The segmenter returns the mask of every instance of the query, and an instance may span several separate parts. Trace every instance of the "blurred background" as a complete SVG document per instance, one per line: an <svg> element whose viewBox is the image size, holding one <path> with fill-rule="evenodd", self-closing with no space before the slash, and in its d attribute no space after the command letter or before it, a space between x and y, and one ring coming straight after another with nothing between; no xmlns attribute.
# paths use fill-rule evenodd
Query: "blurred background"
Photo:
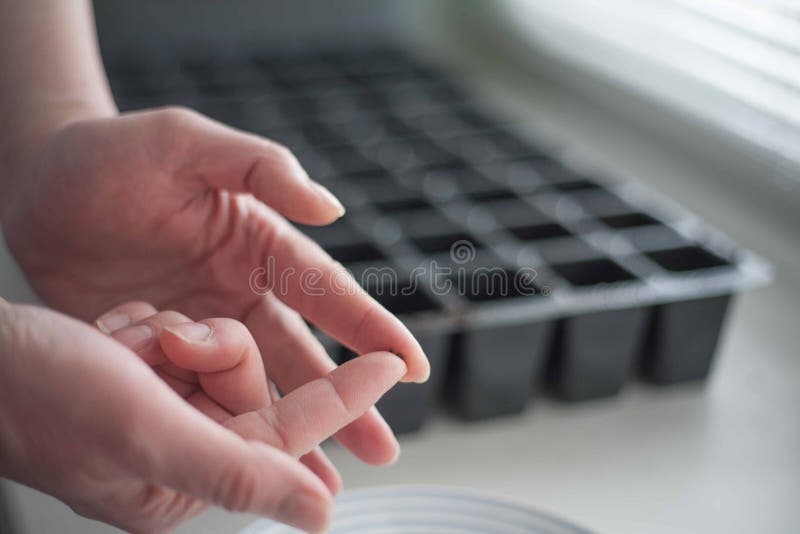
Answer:
<svg viewBox="0 0 800 534"><path fill-rule="evenodd" d="M96 0L95 8L104 62L112 73L182 58L223 64L243 58L393 45L444 71L489 112L516 119L522 129L566 159L590 164L667 196L773 264L773 283L741 295L728 317L710 378L665 388L634 380L617 395L586 403L565 403L546 396L532 398L524 413L467 423L438 408L420 431L401 436L402 458L391 468L364 467L333 443L326 449L342 472L346 487L398 484L456 485L509 496L598 532L793 532L800 523L800 416L799 312L800 305L800 6L792 0L405 0L273 1L267 0L127 2L123 0ZM57 501L20 486L4 483L3 490L16 532L100 533L114 530L78 517ZM185 533L236 532L255 518L211 510L180 528ZM2 250L2 295L11 300L33 300L6 250Z"/></svg>

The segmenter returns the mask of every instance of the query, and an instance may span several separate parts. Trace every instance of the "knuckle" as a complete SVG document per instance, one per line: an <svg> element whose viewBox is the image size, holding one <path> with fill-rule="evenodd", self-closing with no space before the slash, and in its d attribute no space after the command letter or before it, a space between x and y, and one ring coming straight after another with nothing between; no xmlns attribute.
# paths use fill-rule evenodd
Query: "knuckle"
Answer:
<svg viewBox="0 0 800 534"><path fill-rule="evenodd" d="M269 444L291 455L294 455L293 445L291 437L286 431L285 427L281 419L281 414L276 404L264 409L258 410L257 413L262 420L265 427L268 431L267 433Z"/></svg>
<svg viewBox="0 0 800 534"><path fill-rule="evenodd" d="M303 168L292 151L284 145L274 141L267 140L268 146L269 162L271 167L294 173L304 174Z"/></svg>
<svg viewBox="0 0 800 534"><path fill-rule="evenodd" d="M165 532L165 526L175 522L185 511L190 502L186 496L159 486L150 484L143 484L133 500L134 506L133 510L137 517L137 523L142 524L141 532Z"/></svg>
<svg viewBox="0 0 800 534"><path fill-rule="evenodd" d="M354 413L353 408L349 404L346 397L341 392L336 384L336 380L331 377L331 375L327 375L321 379L326 383L331 392L331 396L339 410L347 420L354 420L358 414Z"/></svg>
<svg viewBox="0 0 800 534"><path fill-rule="evenodd" d="M274 159L284 163L288 162L292 162L295 160L295 156L289 148L282 144L276 141L268 140L268 147Z"/></svg>
<svg viewBox="0 0 800 534"><path fill-rule="evenodd" d="M158 108L155 112L159 125L168 129L179 129L185 127L189 123L195 120L199 114L189 108L181 106L165 106L167 107Z"/></svg>
<svg viewBox="0 0 800 534"><path fill-rule="evenodd" d="M181 106L168 106L154 110L150 124L154 132L150 138L153 142L152 150L157 154L162 154L164 159L163 163L167 163L175 158L183 155L190 145L190 131L197 122L201 115L195 111Z"/></svg>
<svg viewBox="0 0 800 534"><path fill-rule="evenodd" d="M293 242L292 228L284 220L279 220L274 223L271 221L267 224L260 225L253 233L252 237L259 240L254 242L262 243L263 257L273 256L278 257L288 254L292 252Z"/></svg>
<svg viewBox="0 0 800 534"><path fill-rule="evenodd" d="M374 331L373 321L376 315L384 312L385 311L383 307L376 303L375 305L366 307L360 319L356 322L354 324L350 339L354 339L354 345L359 347L363 345L364 343Z"/></svg>
<svg viewBox="0 0 800 534"><path fill-rule="evenodd" d="M214 500L228 510L241 512L256 511L259 473L256 469L251 469L244 463L238 463L229 467L223 474L218 483Z"/></svg>

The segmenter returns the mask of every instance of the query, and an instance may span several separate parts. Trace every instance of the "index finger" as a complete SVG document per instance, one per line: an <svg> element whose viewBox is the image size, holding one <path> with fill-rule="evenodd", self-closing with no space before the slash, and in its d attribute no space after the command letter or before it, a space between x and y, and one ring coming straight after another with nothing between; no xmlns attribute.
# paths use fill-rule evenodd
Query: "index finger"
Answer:
<svg viewBox="0 0 800 534"><path fill-rule="evenodd" d="M264 286L268 288L281 300L341 343L359 354L383 351L395 353L405 361L407 368L403 381L424 382L429 378L430 366L422 348L402 322L365 292L346 270L313 241L273 212L264 210L265 225L270 229L264 249Z"/></svg>
<svg viewBox="0 0 800 534"><path fill-rule="evenodd" d="M329 375L310 382L294 390L268 407L236 417L224 425L247 439L255 439L277 447L298 458L314 449L317 445L365 413L390 388L396 383L405 371L405 366L395 355L383 352L370 354L354 359L332 371Z"/></svg>

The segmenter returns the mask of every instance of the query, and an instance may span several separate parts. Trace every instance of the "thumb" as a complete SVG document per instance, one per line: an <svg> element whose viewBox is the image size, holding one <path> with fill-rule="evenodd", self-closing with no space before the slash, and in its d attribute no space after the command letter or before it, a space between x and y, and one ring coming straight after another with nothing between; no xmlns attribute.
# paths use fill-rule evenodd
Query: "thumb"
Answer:
<svg viewBox="0 0 800 534"><path fill-rule="evenodd" d="M183 148L180 161L178 165L179 179L200 180L207 186L239 193L249 193L289 219L300 223L318 225L331 223L344 214L344 208L335 196L323 186L311 180L294 155L283 145L255 135L236 130L188 109L170 107L151 112L159 128L167 129L172 137L183 140L178 144Z"/></svg>
<svg viewBox="0 0 800 534"><path fill-rule="evenodd" d="M306 467L286 453L259 443L244 440L181 403L171 392L165 392L172 396L171 403L164 399L157 400L162 417L147 418L150 428L142 429L152 442L149 450L154 451L155 460L138 462L142 477L150 481L215 505L234 511L259 514L310 532L319 532L325 529L332 514L332 498L326 486Z"/></svg>

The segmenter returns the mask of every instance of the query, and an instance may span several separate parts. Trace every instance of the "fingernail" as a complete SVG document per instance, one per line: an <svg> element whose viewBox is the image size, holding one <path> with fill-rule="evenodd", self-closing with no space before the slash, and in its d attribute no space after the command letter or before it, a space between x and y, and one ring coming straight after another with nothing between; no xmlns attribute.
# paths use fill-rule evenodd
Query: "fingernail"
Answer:
<svg viewBox="0 0 800 534"><path fill-rule="evenodd" d="M113 337L118 341L133 350L136 351L140 350L146 346L154 336L154 331L152 327L148 325L136 325L130 327L124 328L114 332Z"/></svg>
<svg viewBox="0 0 800 534"><path fill-rule="evenodd" d="M191 343L206 342L212 335L213 331L211 327L204 323L185 323L183 324L173 325L168 327L164 327L164 330L168 331L185 341Z"/></svg>
<svg viewBox="0 0 800 534"><path fill-rule="evenodd" d="M323 532L327 529L330 519L331 514L330 505L325 499L318 496L303 492L298 492L285 499L279 508L276 519L300 528L308 532L319 533Z"/></svg>
<svg viewBox="0 0 800 534"><path fill-rule="evenodd" d="M312 182L312 183L317 194L321 199L336 209L338 213L339 217L343 216L346 210L339 200L327 188L320 184L316 182Z"/></svg>
<svg viewBox="0 0 800 534"><path fill-rule="evenodd" d="M131 319L127 314L119 312L113 312L102 316L96 320L95 324L101 331L107 335L127 326L131 323Z"/></svg>

